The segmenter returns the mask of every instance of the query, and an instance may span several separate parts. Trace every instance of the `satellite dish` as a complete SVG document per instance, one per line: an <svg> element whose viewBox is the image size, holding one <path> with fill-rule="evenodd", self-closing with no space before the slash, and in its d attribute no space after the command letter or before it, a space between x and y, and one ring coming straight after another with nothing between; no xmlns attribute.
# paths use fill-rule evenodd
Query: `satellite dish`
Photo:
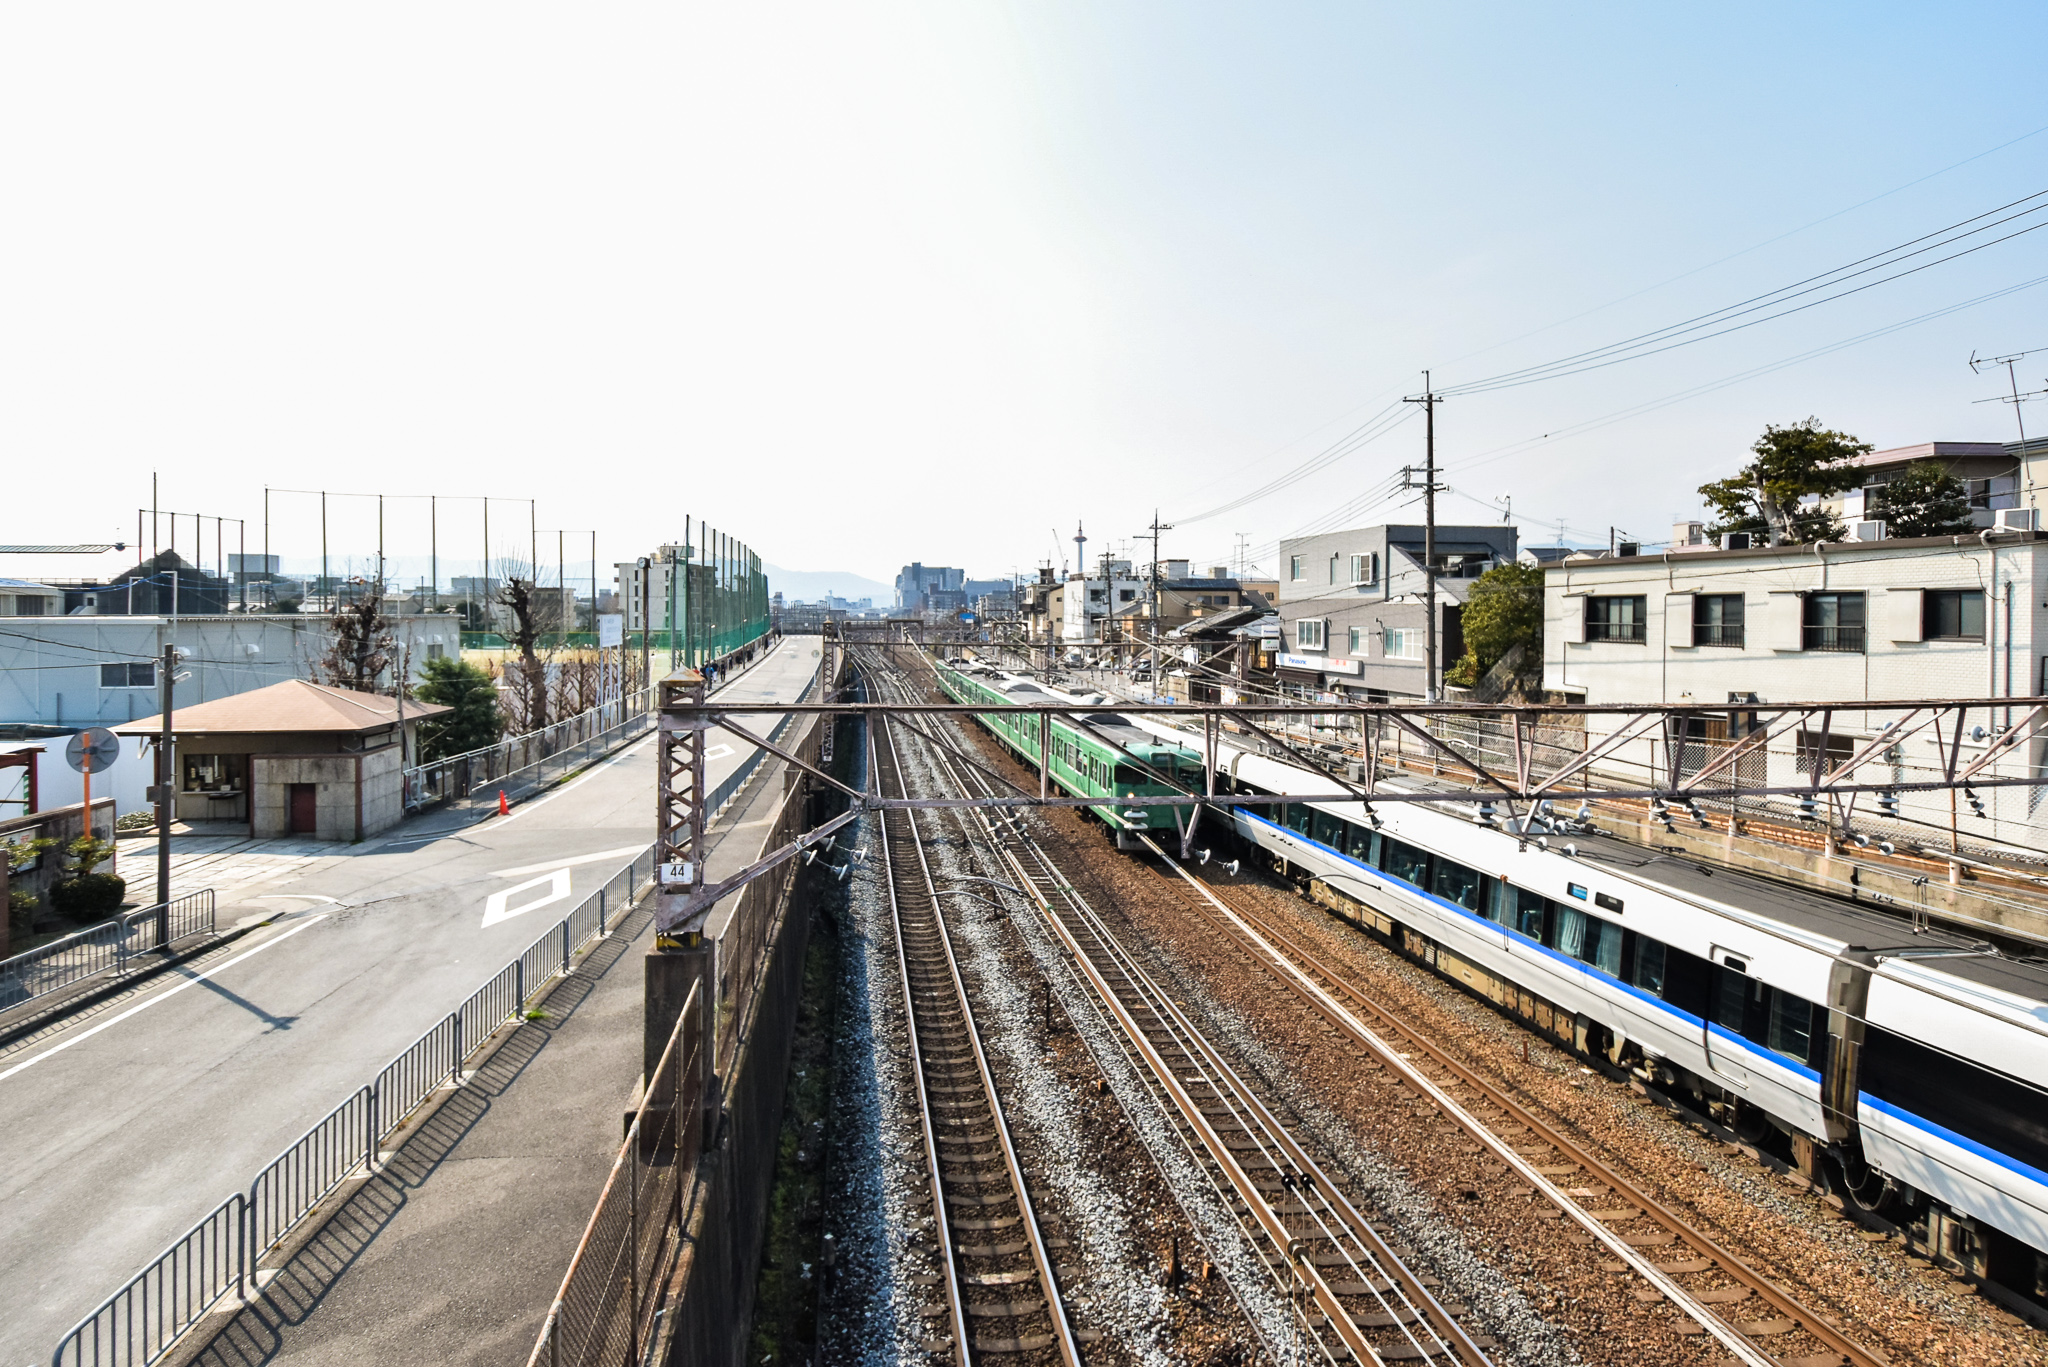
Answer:
<svg viewBox="0 0 2048 1367"><path fill-rule="evenodd" d="M70 767L79 772L86 772L89 763L92 772L104 772L117 761L121 749L119 739L112 731L101 727L93 727L75 734L67 744L65 754Z"/></svg>

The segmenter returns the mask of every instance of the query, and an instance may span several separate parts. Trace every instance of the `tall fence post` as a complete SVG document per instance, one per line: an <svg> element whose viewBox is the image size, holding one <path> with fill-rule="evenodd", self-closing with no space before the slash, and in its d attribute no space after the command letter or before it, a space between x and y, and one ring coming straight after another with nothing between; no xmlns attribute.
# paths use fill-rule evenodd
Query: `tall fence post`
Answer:
<svg viewBox="0 0 2048 1367"><path fill-rule="evenodd" d="M515 1006L512 1015L516 1016L522 1014L526 1000L524 957L523 953L514 961L515 995Z"/></svg>
<svg viewBox="0 0 2048 1367"><path fill-rule="evenodd" d="M464 1029L462 1008L458 1008L451 1016L453 1027L449 1078L459 1084L462 1061L464 1056L463 1041Z"/></svg>
<svg viewBox="0 0 2048 1367"><path fill-rule="evenodd" d="M564 917L560 927L561 937L561 975L567 977L571 971L571 958L572 954L570 917Z"/></svg>
<svg viewBox="0 0 2048 1367"><path fill-rule="evenodd" d="M607 925L606 900L607 888L601 887L598 894L598 910L597 933L600 939L607 935Z"/></svg>
<svg viewBox="0 0 2048 1367"><path fill-rule="evenodd" d="M366 1176L374 1173L378 1146L379 1131L377 1115L380 1082L365 1088L365 1162Z"/></svg>

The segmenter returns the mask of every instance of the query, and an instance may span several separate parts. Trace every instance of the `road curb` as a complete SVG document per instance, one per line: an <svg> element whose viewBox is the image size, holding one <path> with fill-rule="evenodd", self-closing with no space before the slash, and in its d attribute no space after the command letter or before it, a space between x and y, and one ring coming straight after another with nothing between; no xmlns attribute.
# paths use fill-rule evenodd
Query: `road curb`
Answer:
<svg viewBox="0 0 2048 1367"><path fill-rule="evenodd" d="M52 1006L46 1013L0 1029L0 1049L13 1044L77 1013L119 995L180 965L238 940L263 924L235 927L217 934L205 942L180 951L144 969L79 993Z"/></svg>

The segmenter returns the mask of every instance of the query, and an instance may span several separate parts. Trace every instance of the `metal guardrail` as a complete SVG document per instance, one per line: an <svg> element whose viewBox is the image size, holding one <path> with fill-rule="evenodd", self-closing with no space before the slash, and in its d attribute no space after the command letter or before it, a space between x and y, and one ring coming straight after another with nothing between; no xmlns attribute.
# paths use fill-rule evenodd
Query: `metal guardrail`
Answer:
<svg viewBox="0 0 2048 1367"><path fill-rule="evenodd" d="M214 889L209 888L186 894L166 903L131 911L0 962L0 1011L5 1011L102 973L123 976L138 956L165 947L191 935L211 932L216 929Z"/></svg>
<svg viewBox="0 0 2048 1367"><path fill-rule="evenodd" d="M703 982L694 984L634 1117L529 1358L529 1367L581 1367L585 1364L641 1363L668 1268L678 1251L680 1227L694 1181L705 1125L703 1109L706 1086Z"/></svg>
<svg viewBox="0 0 2048 1367"><path fill-rule="evenodd" d="M416 766L404 772L404 810L414 812L445 804L460 806L494 805L500 793L515 802L654 727L656 689L644 688L539 730L503 739L491 745ZM721 688L745 674L771 652L764 649L737 666L725 656L715 661ZM741 650L760 645L759 639L742 644Z"/></svg>
<svg viewBox="0 0 2048 1367"><path fill-rule="evenodd" d="M652 876L651 845L538 939L265 1168L246 1189L230 1196L64 1336L52 1355L53 1367L142 1367L161 1358L173 1342L226 1296L251 1297L260 1258L274 1250L320 1201L352 1176L374 1174L380 1145L440 1088L461 1083L462 1066L498 1027L518 1014L541 986L572 971L575 952L600 936Z"/></svg>

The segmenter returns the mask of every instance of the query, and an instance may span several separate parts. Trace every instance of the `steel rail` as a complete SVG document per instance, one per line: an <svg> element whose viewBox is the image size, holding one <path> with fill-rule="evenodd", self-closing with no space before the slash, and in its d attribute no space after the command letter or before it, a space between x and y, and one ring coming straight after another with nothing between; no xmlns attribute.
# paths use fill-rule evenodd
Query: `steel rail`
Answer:
<svg viewBox="0 0 2048 1367"><path fill-rule="evenodd" d="M1245 1207L1253 1225L1317 1306L1347 1352L1359 1362L1378 1364L1385 1361L1341 1296L1370 1294L1386 1322L1423 1358L1449 1356L1468 1364L1487 1364L1483 1350L1451 1316L1156 980L1148 974L1059 870L1042 845L1012 827L999 830L979 811L990 844L1031 894L1031 900L1144 1065ZM1206 1087L1263 1161L1262 1171L1280 1176L1275 1185L1318 1230L1304 1235L1288 1228L1280 1210L1189 1089L1189 1084ZM1313 1262L1308 1242L1320 1238L1335 1248L1365 1291L1337 1291ZM1177 1069L1149 1036L1124 995L1135 997L1188 1063ZM962 792L973 787L942 753L937 761ZM1054 907L1051 892L1068 906L1067 916ZM1126 984L1121 994L1111 976ZM1283 1284L1291 1299L1296 1286ZM1199 1078L1182 1077L1191 1068Z"/></svg>
<svg viewBox="0 0 2048 1367"><path fill-rule="evenodd" d="M1761 1349L1734 1324L1686 1291L1674 1278L1546 1178L1509 1141L1492 1130L1372 1028L1355 1018L1338 997L1372 1014L1375 1023L1523 1125L1541 1142L1613 1190L1613 1199L1634 1204L1648 1218L1758 1296L1762 1302L1799 1325L1829 1351L1842 1355L1854 1367L1883 1367L1884 1362L1792 1297L1696 1226L1549 1123L1494 1082L1459 1061L1263 915L1221 896L1154 844L1155 855L1217 910L1193 904L1328 1020L1362 1043L1385 1065L1399 1072L1471 1135L1494 1152L1746 1364L1772 1367L1777 1358Z"/></svg>
<svg viewBox="0 0 2048 1367"><path fill-rule="evenodd" d="M929 1018L910 967L908 916L899 889L920 892L929 906L930 932L943 954L944 982L960 1012L959 1031L969 1049L1002 1156L1005 1172L1042 1291L1054 1342L1064 1367L1081 1367L1079 1351L993 1076L986 1057L925 853L911 813L897 808L895 820L883 812L883 854L901 982L911 1027L908 1033L925 1145L927 1174L931 1185L935 1232L940 1241L955 1359L963 1367L971 1367L974 1347L967 1325L969 1303L947 1203L947 1183L937 1124L925 1076L926 1033L945 1030ZM884 727L880 736L870 731L870 761L879 787L887 774L901 791L907 791L893 734ZM898 844L907 844L914 857L914 871L899 854Z"/></svg>

